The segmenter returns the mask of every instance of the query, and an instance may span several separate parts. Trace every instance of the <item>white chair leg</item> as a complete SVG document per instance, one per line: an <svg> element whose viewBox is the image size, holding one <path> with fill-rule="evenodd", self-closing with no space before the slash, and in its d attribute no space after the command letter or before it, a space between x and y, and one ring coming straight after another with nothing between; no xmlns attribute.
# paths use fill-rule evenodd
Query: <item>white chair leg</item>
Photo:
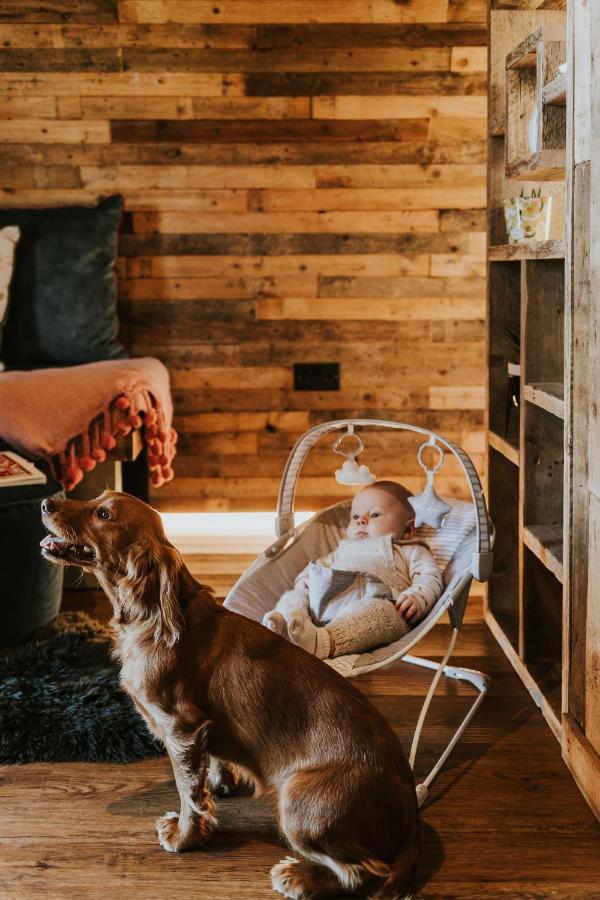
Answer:
<svg viewBox="0 0 600 900"><path fill-rule="evenodd" d="M452 633L447 650L441 662L437 663L427 659L408 655L404 657L403 661L410 664L435 670L435 674L422 707L413 738L409 759L409 763L413 769L419 742L424 722L436 689L442 675L472 684L477 690L477 695L460 725L437 762L425 779L416 788L419 806L423 805L428 796L430 786L462 735L471 719L480 705L489 687L490 677L480 671L446 665L452 653L458 634L458 629L454 628Z"/></svg>

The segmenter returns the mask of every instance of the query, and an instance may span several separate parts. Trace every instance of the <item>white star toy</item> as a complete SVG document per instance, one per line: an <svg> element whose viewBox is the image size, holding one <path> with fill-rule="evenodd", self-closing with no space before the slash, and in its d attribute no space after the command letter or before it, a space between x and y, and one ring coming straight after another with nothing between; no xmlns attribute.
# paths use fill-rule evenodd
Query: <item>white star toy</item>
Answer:
<svg viewBox="0 0 600 900"><path fill-rule="evenodd" d="M433 439L421 446L418 453L418 460L426 475L426 484L423 493L407 498L415 513L415 527L417 528L423 525L428 525L437 530L441 527L443 519L451 510L450 506L438 496L433 486L433 478L443 463L444 459L443 451L435 443ZM435 448L440 455L437 463L431 470L423 460L423 451L428 447Z"/></svg>
<svg viewBox="0 0 600 900"><path fill-rule="evenodd" d="M433 487L433 472L428 472L426 487L422 493L408 498L408 501L415 512L415 527L417 528L423 525L429 525L437 530L441 527L443 519L452 508L438 496Z"/></svg>

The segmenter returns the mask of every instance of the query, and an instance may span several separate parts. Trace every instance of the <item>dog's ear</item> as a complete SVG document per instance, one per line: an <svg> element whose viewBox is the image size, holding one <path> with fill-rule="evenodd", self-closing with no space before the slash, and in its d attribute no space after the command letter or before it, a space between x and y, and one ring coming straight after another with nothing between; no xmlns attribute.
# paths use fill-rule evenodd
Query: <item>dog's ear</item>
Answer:
<svg viewBox="0 0 600 900"><path fill-rule="evenodd" d="M123 612L130 621L147 621L154 624L154 639L157 643L164 642L171 648L178 640L183 626L183 612L178 598L179 591L180 573L183 568L183 562L180 553L173 547L152 542L144 543L140 542L128 546L125 561L125 575L119 586L119 595Z"/></svg>

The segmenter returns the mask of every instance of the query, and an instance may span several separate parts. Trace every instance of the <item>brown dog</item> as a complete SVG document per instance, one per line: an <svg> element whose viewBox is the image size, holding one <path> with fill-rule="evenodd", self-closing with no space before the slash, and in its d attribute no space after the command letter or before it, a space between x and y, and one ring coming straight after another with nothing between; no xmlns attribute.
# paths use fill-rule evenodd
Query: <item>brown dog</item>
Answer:
<svg viewBox="0 0 600 900"><path fill-rule="evenodd" d="M280 828L297 857L285 859L271 869L273 888L289 898L315 898L371 890L378 899L404 897L418 861L419 819L413 778L401 747L388 723L361 693L323 663L262 626L217 605L210 590L197 583L186 568L178 551L166 539L158 512L127 494L107 492L91 502L45 499L42 504L43 520L51 534L42 541L42 554L54 562L79 565L95 574L114 606L115 653L122 665L121 681L153 733L164 743L171 760L181 803L180 813L168 812L156 822L159 841L167 851L180 851L203 847L216 823L212 790L228 790L237 774L278 797Z"/></svg>

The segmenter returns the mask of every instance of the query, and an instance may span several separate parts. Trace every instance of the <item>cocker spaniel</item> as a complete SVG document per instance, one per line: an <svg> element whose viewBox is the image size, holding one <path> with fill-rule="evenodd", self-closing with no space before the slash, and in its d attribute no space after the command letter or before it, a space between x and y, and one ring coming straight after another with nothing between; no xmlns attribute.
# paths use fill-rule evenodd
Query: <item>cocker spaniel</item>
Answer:
<svg viewBox="0 0 600 900"><path fill-rule="evenodd" d="M159 513L132 496L108 491L90 502L50 499L42 501L42 518L50 533L41 543L43 556L55 563L80 566L96 575L114 608L115 654L121 665L121 682L154 735L164 743L171 761L181 802L179 813L169 811L155 822L161 847L174 852L203 848L216 824L214 793L226 793L240 777L277 798L280 828L294 854L271 869L273 889L290 898L314 898L365 892L380 900L405 897L416 869L419 847L419 817L413 777L399 742L385 719L358 690L320 661L255 622L226 610L215 601L211 591L194 580L174 546L166 539Z"/></svg>

